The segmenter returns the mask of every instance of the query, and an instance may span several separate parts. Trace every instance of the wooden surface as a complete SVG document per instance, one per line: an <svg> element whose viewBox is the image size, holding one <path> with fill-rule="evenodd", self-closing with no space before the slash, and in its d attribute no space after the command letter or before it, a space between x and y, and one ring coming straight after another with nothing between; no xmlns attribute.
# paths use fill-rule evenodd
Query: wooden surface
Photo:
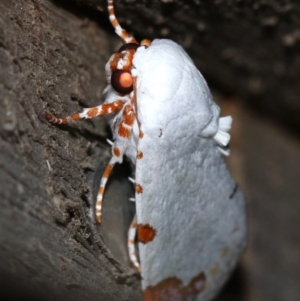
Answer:
<svg viewBox="0 0 300 301"><path fill-rule="evenodd" d="M47 109L59 115L64 115L81 110L83 106L92 106L100 103L103 88L105 84L104 67L114 45L113 40L92 21L78 14L74 14L47 1L5 1L0 2L0 26L1 30L0 55L0 93L1 97L0 122L0 181L1 185L0 238L0 277L2 296L18 299L33 300L140 300L140 284L136 274L125 278L124 274L133 273L128 263L125 240L129 216L120 203L125 205L130 195L131 185L115 176L107 192L103 226L95 226L92 214L93 198L104 167L111 153L105 139L109 134L105 126L106 121L100 118L96 121L79 123L67 127L54 127L44 120L44 113ZM110 209L114 210L112 227L107 213Z"/></svg>
<svg viewBox="0 0 300 301"><path fill-rule="evenodd" d="M90 0L65 1L35 0L12 1L2 0L0 6L0 193L1 200L0 223L0 294L7 300L106 300L141 300L139 278L129 266L126 248L126 231L134 210L127 200L132 194L132 187L126 178L131 173L128 165L118 167L109 183L104 202L103 223L100 227L94 224L92 208L101 174L110 156L110 151L106 139L110 134L105 119L99 118L62 127L49 125L43 117L46 110L61 116L80 111L84 107L98 105L102 100L102 91L105 85L104 66L109 57L118 47L120 42L113 34L105 13L101 11L104 1ZM282 301L298 301L299 295L299 201L299 138L269 119L277 120L296 132L299 127L298 76L300 68L296 28L299 21L298 7L287 1L283 4L239 1L204 1L195 6L196 1L173 1L164 4L155 0L139 3L132 1L117 1L117 13L124 24L140 37L171 37L184 46L193 57L210 84L224 92L244 96L243 101L223 101L223 115L230 114L234 115L234 125L232 133L230 167L245 191L249 207L249 247L239 267L218 301ZM263 114L250 113L244 102Z"/></svg>

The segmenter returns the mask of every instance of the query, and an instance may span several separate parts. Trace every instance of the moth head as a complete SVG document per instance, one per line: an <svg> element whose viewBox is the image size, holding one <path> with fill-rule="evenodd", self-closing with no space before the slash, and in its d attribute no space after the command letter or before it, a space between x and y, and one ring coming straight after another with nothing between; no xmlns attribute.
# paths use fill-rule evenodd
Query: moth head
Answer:
<svg viewBox="0 0 300 301"><path fill-rule="evenodd" d="M117 53L113 54L110 59L106 65L106 72L108 83L110 83L112 87L118 94L125 95L130 94L133 90L133 77L131 71L133 67L132 63L135 53L139 47L148 47L152 42L148 40L144 40L139 44L134 37L121 27L115 15L114 8L114 0L107 0L109 16L112 25L115 29L116 34L123 40L124 44L120 48Z"/></svg>
<svg viewBox="0 0 300 301"><path fill-rule="evenodd" d="M115 54L113 54L106 65L106 72L108 83L110 83L112 87L117 93L121 95L125 95L130 94L133 90L133 76L131 71L134 68L132 63L134 56L136 52L139 47L148 47L152 43L148 40L143 40L140 45L136 42L132 42L123 44Z"/></svg>

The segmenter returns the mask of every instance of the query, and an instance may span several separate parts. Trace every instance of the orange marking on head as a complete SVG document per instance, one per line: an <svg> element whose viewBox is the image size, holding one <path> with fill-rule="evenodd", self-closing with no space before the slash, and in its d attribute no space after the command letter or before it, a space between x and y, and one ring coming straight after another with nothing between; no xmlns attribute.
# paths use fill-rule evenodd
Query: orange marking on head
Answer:
<svg viewBox="0 0 300 301"><path fill-rule="evenodd" d="M114 149L113 147L113 152L116 157L120 157L121 153L119 148L115 147Z"/></svg>
<svg viewBox="0 0 300 301"><path fill-rule="evenodd" d="M120 123L118 127L118 134L122 137L127 139L129 138L131 134L131 130L127 128L124 127L122 123Z"/></svg>
<svg viewBox="0 0 300 301"><path fill-rule="evenodd" d="M184 286L181 280L175 277L170 277L162 281L154 286L148 286L143 294L144 301L153 301L178 300L194 300L196 297L198 295L205 290L206 278L205 274L202 272L193 278L190 283Z"/></svg>
<svg viewBox="0 0 300 301"><path fill-rule="evenodd" d="M153 227L148 224L138 224L137 234L139 242L141 242L145 244L150 242L154 239L156 235L156 231Z"/></svg>
<svg viewBox="0 0 300 301"><path fill-rule="evenodd" d="M91 118L96 116L98 113L98 108L94 107L94 108L89 109L87 115L87 116Z"/></svg>
<svg viewBox="0 0 300 301"><path fill-rule="evenodd" d="M136 157L138 159L142 159L143 157L143 152L139 151L138 150Z"/></svg>
<svg viewBox="0 0 300 301"><path fill-rule="evenodd" d="M144 136L144 134L141 130L139 133L139 137L141 140Z"/></svg>
<svg viewBox="0 0 300 301"><path fill-rule="evenodd" d="M135 189L136 193L140 194L143 193L143 187L139 184L135 184Z"/></svg>
<svg viewBox="0 0 300 301"><path fill-rule="evenodd" d="M124 64L122 70L128 71L130 70L132 66L132 62L135 52L136 52L135 49L127 49L126 52L126 59ZM134 80L132 80L131 85L133 81Z"/></svg>
<svg viewBox="0 0 300 301"><path fill-rule="evenodd" d="M125 106L123 112L123 116L126 117L126 115L131 114L129 113L134 113L134 111L131 105L129 104Z"/></svg>
<svg viewBox="0 0 300 301"><path fill-rule="evenodd" d="M120 53L115 53L113 57L110 61L110 67L111 71L115 70L117 67L117 66L119 59L121 59L122 58L124 54Z"/></svg>
<svg viewBox="0 0 300 301"><path fill-rule="evenodd" d="M112 164L108 164L103 174L103 178L108 178L113 168L113 165Z"/></svg>

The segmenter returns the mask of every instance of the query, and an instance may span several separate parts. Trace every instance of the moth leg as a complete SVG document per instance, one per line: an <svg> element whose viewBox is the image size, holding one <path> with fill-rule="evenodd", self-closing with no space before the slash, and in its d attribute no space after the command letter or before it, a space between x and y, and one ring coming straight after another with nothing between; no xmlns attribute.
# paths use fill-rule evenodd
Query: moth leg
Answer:
<svg viewBox="0 0 300 301"><path fill-rule="evenodd" d="M135 246L135 240L137 229L136 215L135 215L131 223L130 227L128 231L128 251L130 260L135 267L136 267L139 272L141 272L140 265L138 261Z"/></svg>
<svg viewBox="0 0 300 301"><path fill-rule="evenodd" d="M132 105L131 104L127 104L124 108L123 111L122 115L123 115L122 121L118 124L118 127L117 132L120 137L126 140L130 139L133 123L134 125L135 117L135 113Z"/></svg>
<svg viewBox="0 0 300 301"><path fill-rule="evenodd" d="M96 223L101 223L102 211L102 202L105 188L107 181L116 162L115 158L113 157L112 157L109 162L105 169L102 177L101 180L97 196L96 205Z"/></svg>
<svg viewBox="0 0 300 301"><path fill-rule="evenodd" d="M106 115L112 113L116 113L123 107L124 103L122 100L117 100L113 102L101 105L95 107L89 108L84 109L82 113L77 113L67 117L57 118L55 116L48 112L46 112L45 116L48 121L55 124L64 124L73 122L82 119L86 119L93 118L100 115Z"/></svg>

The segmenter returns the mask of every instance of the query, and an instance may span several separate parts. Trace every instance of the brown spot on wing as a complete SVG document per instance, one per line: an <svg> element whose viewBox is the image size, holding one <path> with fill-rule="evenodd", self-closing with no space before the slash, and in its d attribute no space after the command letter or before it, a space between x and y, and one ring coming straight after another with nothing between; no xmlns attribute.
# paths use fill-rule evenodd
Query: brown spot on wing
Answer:
<svg viewBox="0 0 300 301"><path fill-rule="evenodd" d="M116 148L113 148L113 152L116 157L120 157L121 153L119 148L118 147L114 147Z"/></svg>
<svg viewBox="0 0 300 301"><path fill-rule="evenodd" d="M136 157L138 159L142 159L143 157L143 152L139 151L138 150Z"/></svg>
<svg viewBox="0 0 300 301"><path fill-rule="evenodd" d="M137 234L139 242L141 242L145 244L150 242L154 239L156 235L156 231L153 227L148 224L138 224Z"/></svg>
<svg viewBox="0 0 300 301"><path fill-rule="evenodd" d="M196 276L190 281L188 285L184 286L181 280L176 277L170 277L162 281L154 286L148 286L144 292L143 296L145 301L192 301L196 300L197 295L204 291L206 283L206 275L202 272Z"/></svg>
<svg viewBox="0 0 300 301"><path fill-rule="evenodd" d="M135 187L135 189L136 193L140 194L143 193L143 188L140 184L136 184Z"/></svg>

